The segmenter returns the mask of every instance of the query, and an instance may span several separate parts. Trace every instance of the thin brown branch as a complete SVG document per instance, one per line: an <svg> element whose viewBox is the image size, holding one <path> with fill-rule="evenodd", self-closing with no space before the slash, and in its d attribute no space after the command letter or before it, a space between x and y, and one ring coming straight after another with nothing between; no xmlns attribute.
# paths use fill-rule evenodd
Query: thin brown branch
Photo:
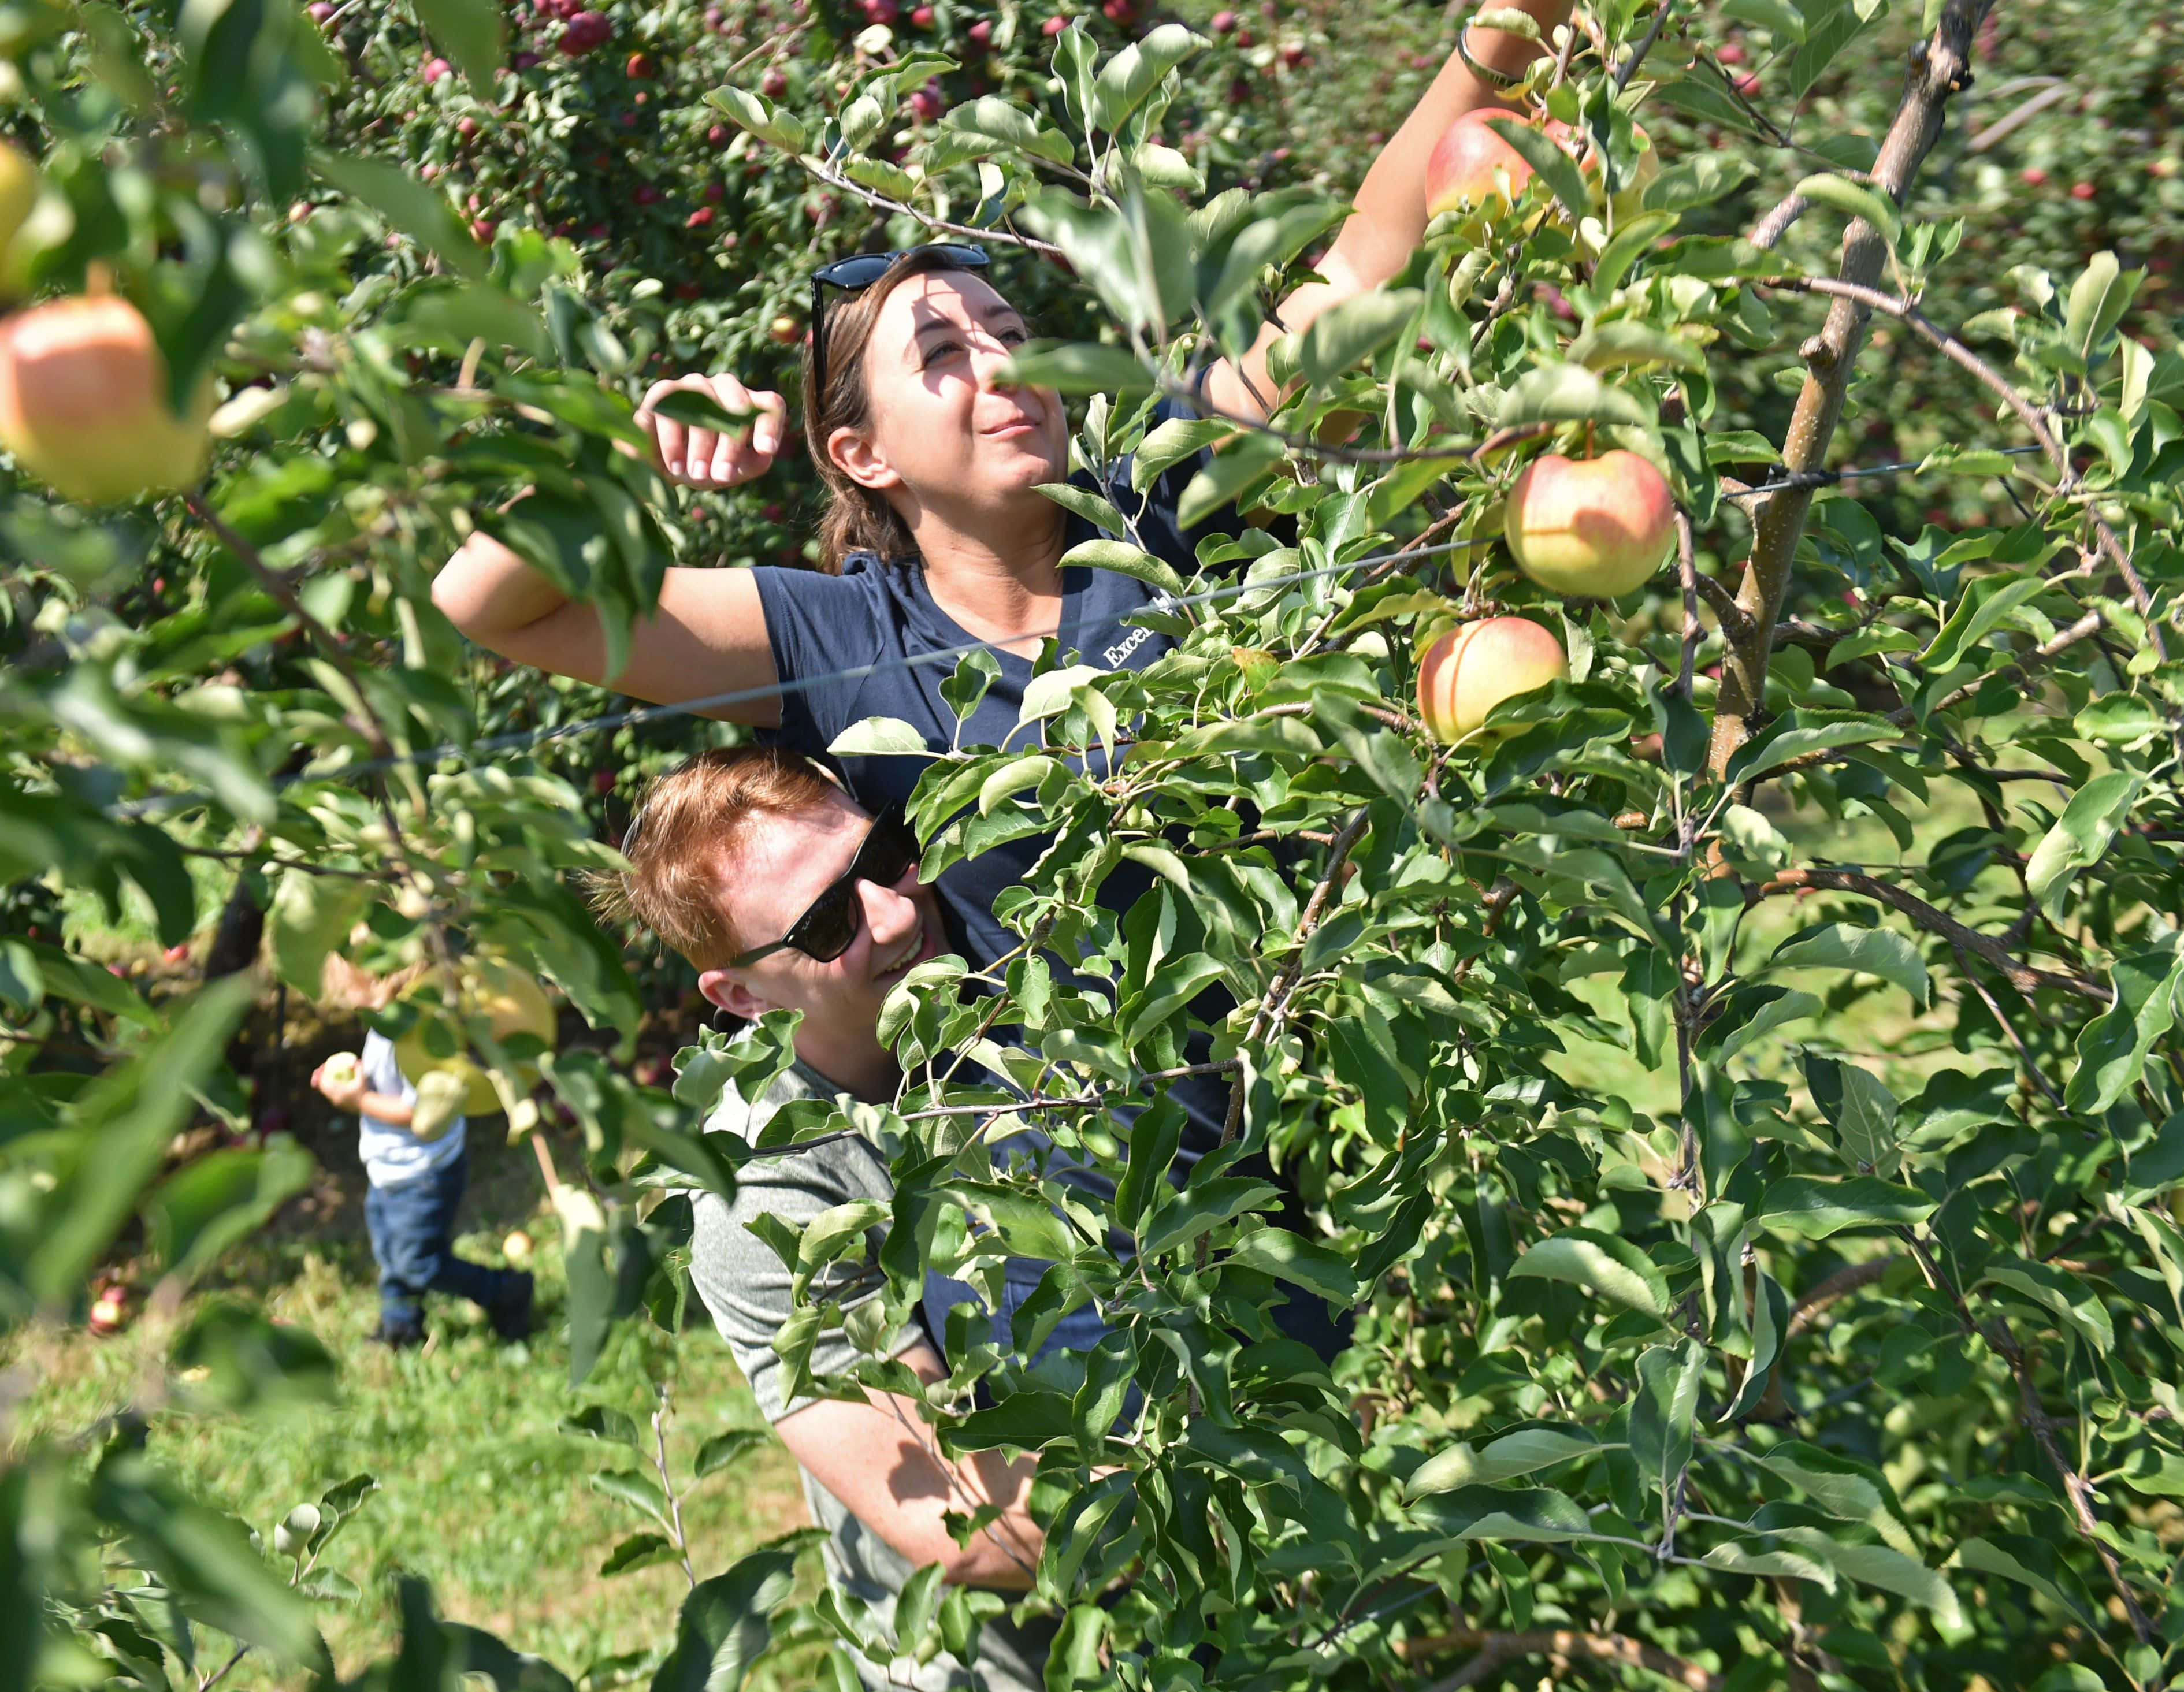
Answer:
<svg viewBox="0 0 2184 1692"><path fill-rule="evenodd" d="M1454 1673L1430 1684L1425 1692L1456 1692L1480 1682L1512 1659L1546 1656L1558 1667L1584 1665L1641 1667L1697 1692L1721 1692L1724 1680L1696 1663L1626 1634L1542 1630L1519 1633L1461 1629L1434 1638L1429 1644L1444 1649L1474 1650L1474 1658Z"/></svg>
<svg viewBox="0 0 2184 1692"><path fill-rule="evenodd" d="M1806 888L1844 892L1871 899L1910 918L1916 925L1945 938L1960 955L1968 953L1982 960L2003 975L2019 992L2028 993L2041 987L2058 988L2106 1004L2113 998L2109 989L2076 977L2035 969L2017 960L1996 939L1971 928L1903 888L1858 871L1818 866L1791 868L1764 884L1759 890L1762 896Z"/></svg>
<svg viewBox="0 0 2184 1692"><path fill-rule="evenodd" d="M1824 1308L1856 1291L1879 1282L1898 1259L1892 1254L1847 1266L1824 1278L1799 1299L1791 1311L1786 1337L1795 1335L1809 1324Z"/></svg>
<svg viewBox="0 0 2184 1692"><path fill-rule="evenodd" d="M1362 805L1335 838L1321 879L1311 894L1295 932L1295 952L1283 966L1254 1016L1243 1044L1246 1049L1273 1032L1278 1027L1303 967L1305 943L1318 927L1332 891L1340 884L1348 857L1367 830L1371 808ZM1220 1144L1226 1145L1234 1141L1240 1126L1250 1071L1240 1066L1231 1092Z"/></svg>
<svg viewBox="0 0 2184 1692"><path fill-rule="evenodd" d="M1719 778L1748 735L1750 720L1763 696L1774 625L1790 585L1813 497L1812 489L1800 487L1769 498L1757 516L1752 559L1737 598L1752 624L1728 643L1709 754L1709 769ZM1941 131L1947 101L1969 84L1971 42L1992 0L1946 0L1937 27L1919 52L1897 112L1871 170L1871 186L1900 206ZM1843 409L1867 315L1854 299L1842 298L1831 308L1825 326L1802 348L1808 369L1780 454L1785 472L1792 478L1822 469ZM1889 256L1882 232L1864 219L1852 219L1844 236L1840 271L1847 285L1869 287L1879 280Z"/></svg>
<svg viewBox="0 0 2184 1692"><path fill-rule="evenodd" d="M1907 1227L1895 1231L1913 1252L1929 1284L1949 1298L1966 1333L1983 1339L2005 1361L2017 1386L2022 1419L2063 1485L2074 1523L2098 1556L2141 1644L2151 1643L2154 1630L2138 1600L2124 1578L2120 1561L2104 1538L2092 1508L2094 1488L2065 1457L2054 1420L2047 1413L2032 1378L2032 1362L2001 1313L1983 1323L1976 1319L1964 1297L1915 1233Z"/></svg>
<svg viewBox="0 0 2184 1692"><path fill-rule="evenodd" d="M1618 93L1625 91L1641 64L1654 47L1675 7L1675 0L1659 0L1654 16L1646 31L1616 72L1616 86Z"/></svg>
<svg viewBox="0 0 2184 1692"><path fill-rule="evenodd" d="M1009 229L977 227L952 222L894 199L856 182L808 154L797 161L810 173L833 187L891 214L906 216L928 229L961 236L975 242L1003 241L1017 245L1050 260L1065 262L1061 248Z"/></svg>
<svg viewBox="0 0 2184 1692"><path fill-rule="evenodd" d="M1723 622L1725 632L1732 632L1732 637L1737 637L1750 624L1751 619L1739 603L1736 593L1717 580L1702 573L1694 571L1694 589L1704 598Z"/></svg>
<svg viewBox="0 0 2184 1692"><path fill-rule="evenodd" d="M1687 703L1692 696L1696 651L1702 634L1698 615L1699 587L1692 526L1688 513L1680 504L1674 511L1683 605L1683 622L1677 692Z"/></svg>

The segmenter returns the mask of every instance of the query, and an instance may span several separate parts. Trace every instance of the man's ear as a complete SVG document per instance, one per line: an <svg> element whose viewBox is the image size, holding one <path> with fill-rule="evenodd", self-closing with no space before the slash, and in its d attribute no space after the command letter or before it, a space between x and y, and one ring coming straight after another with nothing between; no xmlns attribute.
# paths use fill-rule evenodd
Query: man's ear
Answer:
<svg viewBox="0 0 2184 1692"><path fill-rule="evenodd" d="M827 440L828 456L855 483L882 493L900 486L903 480L872 441L846 426L835 429Z"/></svg>
<svg viewBox="0 0 2184 1692"><path fill-rule="evenodd" d="M709 1003L736 1017L748 1021L756 1021L768 1010L779 1007L752 989L744 981L725 969L702 971L697 982L699 993Z"/></svg>

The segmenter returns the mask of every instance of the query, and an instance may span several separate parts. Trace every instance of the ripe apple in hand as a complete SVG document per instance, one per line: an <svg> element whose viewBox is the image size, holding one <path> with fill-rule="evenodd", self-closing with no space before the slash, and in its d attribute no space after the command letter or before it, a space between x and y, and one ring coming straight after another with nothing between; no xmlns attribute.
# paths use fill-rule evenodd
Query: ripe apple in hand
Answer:
<svg viewBox="0 0 2184 1692"><path fill-rule="evenodd" d="M65 298L17 313L0 323L0 442L14 453L21 466L72 500L95 504L184 487L198 480L209 448L208 425L214 395L209 378L200 387L188 419L179 418L168 408L168 370L149 326L136 307L117 295Z"/></svg>
<svg viewBox="0 0 2184 1692"><path fill-rule="evenodd" d="M1492 118L1523 120L1513 113L1489 107L1464 113L1447 127L1429 156L1425 175L1428 216L1437 216L1468 203L1479 208L1502 194L1495 175L1497 166L1506 172L1510 195L1521 196L1534 171L1521 154L1488 125Z"/></svg>
<svg viewBox="0 0 2184 1692"><path fill-rule="evenodd" d="M1567 659L1557 638L1540 625L1522 617L1500 616L1470 621L1441 635L1428 648L1418 665L1418 691L1420 715L1435 739L1447 744L1476 732L1493 708L1503 700L1568 677Z"/></svg>
<svg viewBox="0 0 2184 1692"><path fill-rule="evenodd" d="M1613 598L1630 591L1653 575L1669 550L1673 532L1674 499L1667 481L1648 460L1630 451L1617 449L1586 461L1547 454L1528 465L1510 489L1503 514L1504 536L1520 569L1533 582L1561 594Z"/></svg>
<svg viewBox="0 0 2184 1692"><path fill-rule="evenodd" d="M529 1262L533 1254L533 1242L529 1233L521 1227L509 1232L503 1243L503 1252L505 1261L520 1268Z"/></svg>

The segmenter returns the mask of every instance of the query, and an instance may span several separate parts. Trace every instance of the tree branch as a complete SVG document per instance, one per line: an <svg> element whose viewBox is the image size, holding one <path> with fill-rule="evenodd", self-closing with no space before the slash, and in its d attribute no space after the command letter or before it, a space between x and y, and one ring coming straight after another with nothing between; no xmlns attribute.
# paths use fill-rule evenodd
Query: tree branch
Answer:
<svg viewBox="0 0 2184 1692"><path fill-rule="evenodd" d="M1809 489L1777 493L1758 514L1752 559L1737 598L1752 625L1726 652L1709 755L1709 768L1718 779L1749 733L1749 720L1763 696L1774 626L1787 592L1813 496ZM1973 36L1993 0L1947 0L1938 27L1919 54L1903 97L1871 172L1871 186L1900 206L1925 157L1940 136L1947 100L1968 84ZM1791 476L1820 470L1841 417L1865 323L1865 312L1847 298L1832 307L1822 331L1804 343L1808 372L1783 447L1782 463ZM1852 220L1844 237L1841 270L1847 282L1868 287L1881 276L1889 252L1881 233L1862 218Z"/></svg>
<svg viewBox="0 0 2184 1692"><path fill-rule="evenodd" d="M2070 992L2106 1005L2113 997L2109 989L2079 977L2039 970L2020 962L1996 939L1971 928L1900 888L1859 872L1820 866L1791 868L1762 886L1761 896L1804 888L1845 892L1871 899L1906 916L1921 927L1943 937L1960 955L1968 952L1985 960L2025 994L2043 986Z"/></svg>
<svg viewBox="0 0 2184 1692"><path fill-rule="evenodd" d="M1983 1339L2004 1360L2017 1385L2022 1419L2063 1484L2075 1525L2091 1545L2114 1587L2139 1641L2150 1644L2154 1632L2137 1597L2125 1581L2119 1560L2103 1536L2092 1508L2093 1487L2065 1457L2053 1421L2046 1411L2032 1379L2031 1361L2000 1313L1984 1324L1977 1321L1962 1294L1911 1229L1895 1230L1910 1249L1930 1284L1949 1298L1966 1333Z"/></svg>
<svg viewBox="0 0 2184 1692"><path fill-rule="evenodd" d="M1431 1684L1425 1692L1456 1692L1480 1682L1512 1658L1546 1656L1561 1666L1585 1663L1642 1667L1697 1692L1721 1692L1724 1680L1694 1662L1627 1635L1550 1629L1521 1633L1461 1629L1431 1639L1430 1645L1445 1649L1471 1649L1476 1655L1457 1673Z"/></svg>
<svg viewBox="0 0 2184 1692"><path fill-rule="evenodd" d="M1892 1254L1847 1266L1824 1278L1795 1303L1788 1325L1786 1336L1794 1336L1810 1323L1825 1307L1852 1293L1880 1281L1898 1259Z"/></svg>

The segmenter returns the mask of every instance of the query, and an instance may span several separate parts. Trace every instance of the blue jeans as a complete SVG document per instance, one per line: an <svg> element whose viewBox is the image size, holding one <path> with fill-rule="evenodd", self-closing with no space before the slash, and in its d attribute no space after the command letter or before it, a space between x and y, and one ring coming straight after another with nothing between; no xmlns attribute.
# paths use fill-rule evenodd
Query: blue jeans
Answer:
<svg viewBox="0 0 2184 1692"><path fill-rule="evenodd" d="M421 1298L428 1289L462 1296L493 1312L518 1297L524 1277L519 1272L491 1268L457 1257L451 1244L456 1215L466 1183L467 1149L448 1162L412 1180L388 1187L370 1186L365 1202L365 1220L379 1274L382 1327L388 1331L413 1330L421 1326Z"/></svg>

